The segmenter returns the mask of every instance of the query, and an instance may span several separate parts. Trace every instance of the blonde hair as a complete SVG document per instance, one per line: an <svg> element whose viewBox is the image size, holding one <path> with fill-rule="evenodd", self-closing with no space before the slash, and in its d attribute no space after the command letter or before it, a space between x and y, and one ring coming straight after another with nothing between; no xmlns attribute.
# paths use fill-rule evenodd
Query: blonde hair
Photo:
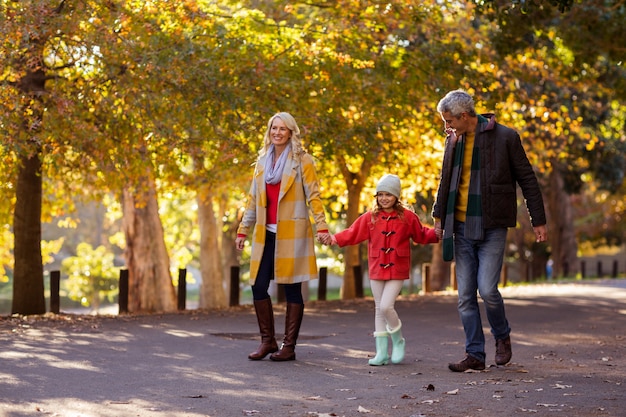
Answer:
<svg viewBox="0 0 626 417"><path fill-rule="evenodd" d="M405 216L404 215L404 211L408 210L412 211L410 206L408 206L402 202L397 197L393 208L401 221L404 221ZM373 224L377 221L379 216L385 213L382 209L378 202L378 198L375 196L374 204L371 210L372 214L371 222Z"/></svg>
<svg viewBox="0 0 626 417"><path fill-rule="evenodd" d="M259 157L265 155L269 150L271 143L270 135L273 122L276 118L280 118L291 132L291 137L290 139L293 156L298 157L305 152L303 147L299 128L294 117L290 114L286 112L278 112L269 119L264 137L264 144L259 153Z"/></svg>

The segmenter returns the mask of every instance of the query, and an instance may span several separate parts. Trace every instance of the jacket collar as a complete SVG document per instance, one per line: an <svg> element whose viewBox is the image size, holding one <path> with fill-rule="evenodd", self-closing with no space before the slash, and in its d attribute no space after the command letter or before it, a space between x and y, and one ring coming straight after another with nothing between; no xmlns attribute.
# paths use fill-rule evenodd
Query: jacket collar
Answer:
<svg viewBox="0 0 626 417"><path fill-rule="evenodd" d="M484 114L480 114L476 117L478 117L478 125L477 132L483 132L492 130L495 128L496 122L495 114L491 113L486 113Z"/></svg>

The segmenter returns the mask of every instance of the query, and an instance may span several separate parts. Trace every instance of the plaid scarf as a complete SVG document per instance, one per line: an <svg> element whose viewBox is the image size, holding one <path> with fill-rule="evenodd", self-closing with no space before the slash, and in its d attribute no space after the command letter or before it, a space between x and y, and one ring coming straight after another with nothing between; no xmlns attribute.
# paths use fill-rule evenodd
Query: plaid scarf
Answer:
<svg viewBox="0 0 626 417"><path fill-rule="evenodd" d="M482 217L480 178L480 152L475 140L472 156L470 179L464 236L469 239L478 240L482 240L484 236ZM465 134L459 139L455 149L451 180L447 203L444 227L443 244L443 257L444 261L451 261L454 257L454 223L456 200L461 173L463 166L463 159L465 148Z"/></svg>

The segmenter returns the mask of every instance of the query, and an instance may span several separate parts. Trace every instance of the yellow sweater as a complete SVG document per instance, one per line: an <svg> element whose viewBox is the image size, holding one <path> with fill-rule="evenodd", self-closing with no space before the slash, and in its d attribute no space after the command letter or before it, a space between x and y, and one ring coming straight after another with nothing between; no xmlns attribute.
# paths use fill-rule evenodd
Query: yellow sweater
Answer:
<svg viewBox="0 0 626 417"><path fill-rule="evenodd" d="M475 132L466 132L465 144L465 148L463 156L463 162L460 181L457 192L455 210L455 220L462 222L466 222L466 217L470 180L472 159L475 137Z"/></svg>

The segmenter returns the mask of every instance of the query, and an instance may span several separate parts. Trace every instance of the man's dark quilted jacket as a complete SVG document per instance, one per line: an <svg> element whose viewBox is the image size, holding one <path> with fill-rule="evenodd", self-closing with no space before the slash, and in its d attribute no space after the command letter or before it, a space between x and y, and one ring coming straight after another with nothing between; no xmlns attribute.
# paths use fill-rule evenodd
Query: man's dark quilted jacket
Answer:
<svg viewBox="0 0 626 417"><path fill-rule="evenodd" d="M515 227L517 214L516 183L520 185L533 226L538 226L546 224L546 219L541 192L535 174L523 148L519 135L515 130L497 123L493 114L480 115L475 135L475 145L480 146L481 164L481 184L483 223L485 229L501 227ZM445 209L449 192L455 143L448 135L446 142L440 182L436 200L433 209L433 217L441 220L445 224Z"/></svg>

